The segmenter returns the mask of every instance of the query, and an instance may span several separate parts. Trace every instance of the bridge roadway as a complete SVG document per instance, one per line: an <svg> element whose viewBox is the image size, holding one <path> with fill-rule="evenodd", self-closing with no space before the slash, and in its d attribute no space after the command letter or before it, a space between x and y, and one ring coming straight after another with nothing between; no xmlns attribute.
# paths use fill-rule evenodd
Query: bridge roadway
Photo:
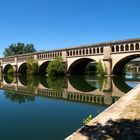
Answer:
<svg viewBox="0 0 140 140"><path fill-rule="evenodd" d="M43 86L40 82L36 87L32 88L33 87L23 85L18 78L15 78L12 83L8 84L2 76L1 81L0 88L6 90L14 91L14 93L33 96L45 96L45 97L61 99L66 100L80 102L85 102L90 103L103 104L110 105L124 95L126 91L124 91L120 88L119 90L118 86L114 85L117 83L112 82L112 80L109 76L108 79L104 81L101 87L101 89L99 89L95 87L94 87L93 91L91 88L89 91L82 91L78 89L76 89L76 87L71 84L69 80L67 82L67 87L65 88L63 88L63 90L59 92L54 89ZM123 83L122 81L121 88L122 86L124 87ZM93 80L92 83L94 82ZM129 89L130 91L130 88Z"/></svg>
<svg viewBox="0 0 140 140"><path fill-rule="evenodd" d="M97 62L101 60L103 66L106 70L108 75L113 74L121 74L126 63L127 63L131 60L136 58L140 56L140 38L136 38L132 39L122 40L116 41L99 43L95 44L79 46L75 47L48 51L42 52L32 53L13 56L2 58L0 58L0 61L1 65L0 69L2 73L6 73L6 72L10 66L18 73L25 73L27 66L26 68L27 59L30 57L34 58L37 61L38 65L39 70L38 68L39 73L45 73L47 65L51 61L57 56L62 57L65 65L65 72L69 74L80 74L84 72L86 65L90 63L91 62Z"/></svg>

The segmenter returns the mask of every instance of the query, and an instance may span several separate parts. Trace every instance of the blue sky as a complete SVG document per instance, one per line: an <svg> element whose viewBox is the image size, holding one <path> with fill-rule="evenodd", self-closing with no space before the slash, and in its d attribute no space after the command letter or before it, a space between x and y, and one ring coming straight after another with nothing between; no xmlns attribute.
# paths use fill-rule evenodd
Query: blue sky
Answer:
<svg viewBox="0 0 140 140"><path fill-rule="evenodd" d="M28 43L33 43L37 50L48 50L58 48L62 48L87 44L93 44L99 42L132 38L140 38L140 9L139 11L140 1L138 0L0 0L0 57L4 56L3 55L4 48L8 47L10 44L19 42Z"/></svg>

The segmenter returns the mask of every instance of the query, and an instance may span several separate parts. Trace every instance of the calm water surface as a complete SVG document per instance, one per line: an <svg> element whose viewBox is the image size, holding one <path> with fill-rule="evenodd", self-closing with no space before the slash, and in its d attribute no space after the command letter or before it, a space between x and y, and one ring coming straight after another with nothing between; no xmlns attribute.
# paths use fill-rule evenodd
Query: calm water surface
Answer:
<svg viewBox="0 0 140 140"><path fill-rule="evenodd" d="M3 140L62 140L83 125L83 119L87 117L91 113L94 117L97 115L118 99L135 86L140 83L140 76L129 73L125 77L117 77L97 78L93 76L82 76L62 77L48 78L48 79L44 76L33 77L24 75L19 77L7 76L1 77L0 88L1 86L0 95L0 138Z"/></svg>

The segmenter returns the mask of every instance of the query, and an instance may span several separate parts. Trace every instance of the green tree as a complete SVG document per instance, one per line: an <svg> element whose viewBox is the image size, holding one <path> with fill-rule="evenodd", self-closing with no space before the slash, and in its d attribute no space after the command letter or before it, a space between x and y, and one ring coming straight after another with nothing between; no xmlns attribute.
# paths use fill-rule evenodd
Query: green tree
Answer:
<svg viewBox="0 0 140 140"><path fill-rule="evenodd" d="M35 49L33 44L27 44L24 49L24 53L29 53L36 52L36 49Z"/></svg>
<svg viewBox="0 0 140 140"><path fill-rule="evenodd" d="M63 75L64 74L64 70L63 59L59 57L56 57L53 61L49 62L47 69L46 68L47 76Z"/></svg>
<svg viewBox="0 0 140 140"><path fill-rule="evenodd" d="M38 65L36 59L35 61L33 57L29 57L26 62L27 68L27 74L32 75L37 73L38 71Z"/></svg>
<svg viewBox="0 0 140 140"><path fill-rule="evenodd" d="M24 43L20 43L20 42L16 44L12 44L7 48L5 48L4 53L3 51L4 57L15 55L27 53L31 53L36 52L36 49L35 49L33 44L27 44L25 45Z"/></svg>

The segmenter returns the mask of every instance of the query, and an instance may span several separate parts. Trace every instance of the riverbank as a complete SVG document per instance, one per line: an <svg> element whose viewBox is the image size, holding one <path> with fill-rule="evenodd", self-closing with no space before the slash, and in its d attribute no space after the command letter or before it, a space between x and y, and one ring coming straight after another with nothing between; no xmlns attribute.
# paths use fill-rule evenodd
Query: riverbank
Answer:
<svg viewBox="0 0 140 140"><path fill-rule="evenodd" d="M140 85L138 85L121 98L116 102L100 114L89 122L89 123L81 128L65 139L66 140L103 140L107 139L112 140L117 139L121 140L136 139L140 139Z"/></svg>

